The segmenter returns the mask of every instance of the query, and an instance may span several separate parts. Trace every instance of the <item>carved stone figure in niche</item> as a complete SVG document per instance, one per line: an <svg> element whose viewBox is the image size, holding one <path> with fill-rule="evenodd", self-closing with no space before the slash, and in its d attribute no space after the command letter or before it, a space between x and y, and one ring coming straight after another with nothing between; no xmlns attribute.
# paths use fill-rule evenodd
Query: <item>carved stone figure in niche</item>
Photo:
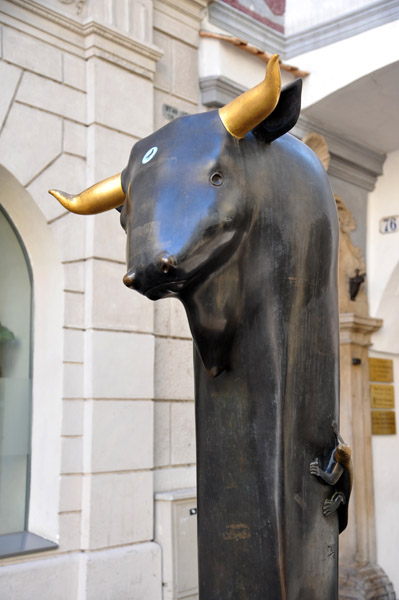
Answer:
<svg viewBox="0 0 399 600"><path fill-rule="evenodd" d="M356 228L356 223L353 214L339 196L335 195L338 212L340 227L339 260L338 279L340 313L347 312L355 313L361 316L368 316L368 301L364 282L365 272L365 262L360 248L354 246L350 238L350 232ZM356 284L357 291L353 288ZM350 299L354 294L354 300ZM362 281L358 280L360 277Z"/></svg>
<svg viewBox="0 0 399 600"><path fill-rule="evenodd" d="M364 283L366 275L365 273L360 274L359 269L355 269L355 274L354 276L350 278L350 298L353 302L355 300L360 288L361 284Z"/></svg>
<svg viewBox="0 0 399 600"><path fill-rule="evenodd" d="M365 262L360 248L353 245L350 236L351 231L356 230L356 222L352 213L339 195L334 195L338 212L340 228L338 284L339 296L339 307L340 313L355 313L360 316L368 316L368 303L365 283ZM313 150L322 163L326 171L328 170L330 161L330 155L326 141L322 135L315 133L311 133L303 138L303 142Z"/></svg>
<svg viewBox="0 0 399 600"><path fill-rule="evenodd" d="M332 452L330 460L325 470L320 467L318 459L310 464L310 473L318 477L331 486L335 486L335 490L331 498L325 500L323 507L323 513L326 518L335 512L338 511L339 529L340 534L346 528L348 520L348 503L352 487L353 471L350 446L345 443L338 430L336 422L333 423L332 427L337 439L337 445Z"/></svg>

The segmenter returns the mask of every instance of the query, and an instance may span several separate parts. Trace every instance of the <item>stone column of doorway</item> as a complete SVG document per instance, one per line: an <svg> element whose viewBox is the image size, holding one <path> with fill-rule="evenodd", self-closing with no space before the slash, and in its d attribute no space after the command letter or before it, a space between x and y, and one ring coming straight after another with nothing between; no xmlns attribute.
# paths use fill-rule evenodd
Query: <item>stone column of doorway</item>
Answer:
<svg viewBox="0 0 399 600"><path fill-rule="evenodd" d="M396 596L392 584L382 568L376 562L376 534L374 501L370 398L369 389L369 348L371 344L371 335L382 327L383 321L369 316L369 311L366 287L360 276L365 276L365 262L360 248L354 246L349 234L357 227L354 216L340 197L335 195L340 225L339 266L338 281L340 320L340 431L343 438L352 448L354 479L349 511L348 527L340 537L339 566L339 600L395 600ZM324 137L315 133L310 133L302 139L318 156L327 172L330 161L330 154ZM357 276L357 284L351 286L350 280Z"/></svg>
<svg viewBox="0 0 399 600"><path fill-rule="evenodd" d="M351 501L349 507L349 526L340 537L339 586L339 600L363 599L372 600L394 600L396 596L392 585L384 571L376 562L376 539L372 458L371 417L369 387L369 364L368 360L371 335L382 326L383 321L369 316L367 296L364 283L360 284L355 299L350 298L350 278L355 276L357 268L359 273L364 272L365 266L361 250L353 246L349 236L356 225L353 216L342 200L336 195L336 200L340 222L339 291L340 317L340 428L342 436L351 445L354 467L354 480Z"/></svg>

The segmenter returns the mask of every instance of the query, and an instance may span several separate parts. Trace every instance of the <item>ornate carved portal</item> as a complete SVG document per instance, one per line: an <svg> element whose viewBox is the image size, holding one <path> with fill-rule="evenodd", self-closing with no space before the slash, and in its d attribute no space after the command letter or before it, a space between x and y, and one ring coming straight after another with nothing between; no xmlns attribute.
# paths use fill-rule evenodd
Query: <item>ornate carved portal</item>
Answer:
<svg viewBox="0 0 399 600"><path fill-rule="evenodd" d="M353 245L350 236L351 231L356 230L356 223L353 215L340 196L335 195L340 225L339 264L338 286L339 294L339 303L340 313L354 313L359 316L368 317L369 314L368 303L365 281L365 262L360 248Z"/></svg>
<svg viewBox="0 0 399 600"><path fill-rule="evenodd" d="M371 335L382 326L382 320L370 317L365 278L365 262L361 249L353 244L350 237L351 232L356 229L356 222L352 213L340 196L335 195L340 227L338 280L340 321L340 429L344 438L350 443L353 455L354 471L353 491L349 511L349 527L340 538L339 583L339 600L395 600L396 596L391 582L383 570L376 562L376 543L372 461L371 420L369 389L369 371L368 358ZM330 159L327 144L320 134L311 133L302 140L312 148L319 158L327 171Z"/></svg>

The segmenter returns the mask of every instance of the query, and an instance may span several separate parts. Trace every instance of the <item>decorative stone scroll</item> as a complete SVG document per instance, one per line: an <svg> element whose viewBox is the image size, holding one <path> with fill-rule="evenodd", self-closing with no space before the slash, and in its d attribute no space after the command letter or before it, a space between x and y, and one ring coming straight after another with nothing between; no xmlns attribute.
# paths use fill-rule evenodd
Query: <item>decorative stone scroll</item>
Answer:
<svg viewBox="0 0 399 600"><path fill-rule="evenodd" d="M340 228L339 261L338 289L339 291L339 305L340 313L348 312L367 317L369 313L365 281L365 262L360 247L355 247L350 237L350 233L356 229L356 222L352 213L343 200L339 195L334 194L338 213ZM328 172L330 162L330 155L326 141L322 135L315 133L310 133L302 139L316 154ZM361 281L354 281L356 291L355 298L351 300L351 286L353 289L353 280L360 275Z"/></svg>

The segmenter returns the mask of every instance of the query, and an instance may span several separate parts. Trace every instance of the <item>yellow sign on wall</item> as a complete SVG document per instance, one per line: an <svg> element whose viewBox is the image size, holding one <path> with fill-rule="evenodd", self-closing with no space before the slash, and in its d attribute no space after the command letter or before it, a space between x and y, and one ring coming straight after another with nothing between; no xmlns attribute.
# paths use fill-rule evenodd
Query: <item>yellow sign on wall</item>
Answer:
<svg viewBox="0 0 399 600"><path fill-rule="evenodd" d="M370 379L371 381L391 383L393 382L393 360L389 359L369 358Z"/></svg>
<svg viewBox="0 0 399 600"><path fill-rule="evenodd" d="M396 434L396 428L395 411L388 411L376 410L371 412L372 420L372 435L392 435Z"/></svg>
<svg viewBox="0 0 399 600"><path fill-rule="evenodd" d="M394 396L394 385L378 384L370 384L370 390L371 408L389 408L393 409L395 407Z"/></svg>

